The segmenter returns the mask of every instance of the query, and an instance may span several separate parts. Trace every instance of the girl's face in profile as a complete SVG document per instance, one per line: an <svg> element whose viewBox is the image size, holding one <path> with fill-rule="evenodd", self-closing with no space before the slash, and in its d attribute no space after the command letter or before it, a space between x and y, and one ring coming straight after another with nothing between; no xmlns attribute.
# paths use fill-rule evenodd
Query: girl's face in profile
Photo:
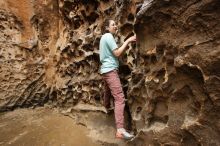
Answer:
<svg viewBox="0 0 220 146"><path fill-rule="evenodd" d="M110 20L109 25L107 28L110 33L115 34L117 31L117 26L115 22L116 21Z"/></svg>

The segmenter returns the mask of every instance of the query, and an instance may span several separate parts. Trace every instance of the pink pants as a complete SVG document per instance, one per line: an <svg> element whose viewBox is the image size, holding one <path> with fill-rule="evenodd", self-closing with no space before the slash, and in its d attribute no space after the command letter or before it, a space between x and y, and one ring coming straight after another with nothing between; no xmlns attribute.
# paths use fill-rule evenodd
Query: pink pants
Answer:
<svg viewBox="0 0 220 146"><path fill-rule="evenodd" d="M108 108L110 107L110 99L111 93L114 98L115 109L114 109L116 125L117 128L124 128L124 108L125 106L124 95L120 80L118 74L117 70L114 70L107 73L102 74L102 76L105 82L104 102L105 107Z"/></svg>

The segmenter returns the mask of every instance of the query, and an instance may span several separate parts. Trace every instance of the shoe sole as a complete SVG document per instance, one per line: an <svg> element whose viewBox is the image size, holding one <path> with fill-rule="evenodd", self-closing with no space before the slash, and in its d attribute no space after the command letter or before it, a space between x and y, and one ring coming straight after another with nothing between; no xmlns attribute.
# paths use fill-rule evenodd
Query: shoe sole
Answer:
<svg viewBox="0 0 220 146"><path fill-rule="evenodd" d="M120 139L129 140L133 138L134 137L125 137L121 134L116 134L116 138Z"/></svg>

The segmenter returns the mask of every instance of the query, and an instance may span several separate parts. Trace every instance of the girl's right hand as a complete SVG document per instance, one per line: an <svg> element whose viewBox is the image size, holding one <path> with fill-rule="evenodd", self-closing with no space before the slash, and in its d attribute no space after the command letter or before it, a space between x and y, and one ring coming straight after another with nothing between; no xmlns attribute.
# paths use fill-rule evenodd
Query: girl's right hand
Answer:
<svg viewBox="0 0 220 146"><path fill-rule="evenodd" d="M135 42L136 40L136 35L129 37L128 40L130 42Z"/></svg>

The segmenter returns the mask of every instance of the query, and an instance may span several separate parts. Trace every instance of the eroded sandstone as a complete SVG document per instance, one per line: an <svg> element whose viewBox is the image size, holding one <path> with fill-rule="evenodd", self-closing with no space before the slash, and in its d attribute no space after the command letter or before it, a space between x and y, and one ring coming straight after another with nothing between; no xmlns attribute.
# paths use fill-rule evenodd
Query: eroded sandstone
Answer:
<svg viewBox="0 0 220 146"><path fill-rule="evenodd" d="M1 63L0 68L0 110L5 111L20 107L30 107L41 106L45 104L64 109L69 113L94 111L92 112L103 112L102 99L102 81L99 72L99 57L98 48L101 35L101 26L104 19L111 18L117 21L119 29L116 39L119 46L127 38L135 33L137 37L137 44L131 44L123 57L120 58L120 74L126 96L128 99L126 108L128 121L127 128L132 129L138 135L129 145L220 145L219 123L220 71L220 49L219 45L220 29L220 2L216 0L195 0L191 1L179 0L89 0L40 0L30 1L26 0L19 3L12 0L0 2L1 7L0 12L0 59ZM81 120L85 124L89 121Z"/></svg>
<svg viewBox="0 0 220 146"><path fill-rule="evenodd" d="M135 29L138 37L139 53L138 65L135 71L132 72L132 78L129 84L129 89L130 105L135 125L139 134L134 141L138 141L141 146L145 143L156 145L219 145L219 109L219 69L217 64L220 64L219 55L220 50L219 39L220 35L219 30L219 24L220 16L219 14L220 2L215 0L209 1L156 1L146 1L137 15L137 20L135 25Z"/></svg>

